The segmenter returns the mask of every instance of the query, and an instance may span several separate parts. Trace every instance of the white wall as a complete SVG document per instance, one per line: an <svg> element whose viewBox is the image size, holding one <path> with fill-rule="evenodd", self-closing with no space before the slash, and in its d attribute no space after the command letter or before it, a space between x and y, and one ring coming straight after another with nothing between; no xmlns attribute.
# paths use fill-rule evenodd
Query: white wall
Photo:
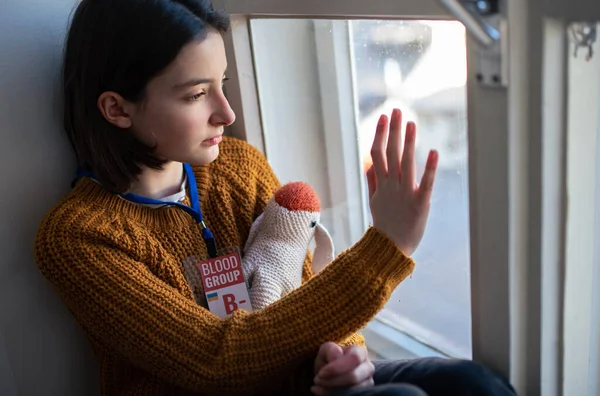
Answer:
<svg viewBox="0 0 600 396"><path fill-rule="evenodd" d="M33 244L38 225L44 214L69 188L69 182L73 175L75 163L62 132L57 94L63 39L69 15L76 0L0 0L0 259L0 396L58 395L98 395L98 368L85 336L36 267L33 258Z"/></svg>
<svg viewBox="0 0 600 396"><path fill-rule="evenodd" d="M294 20L284 19L252 20L253 47L255 59L255 69L261 106L263 126L265 138L266 154L282 183L293 181L305 181L311 184L320 195L321 200L328 202L326 151L324 141L316 54L313 24L311 20L301 19ZM285 56L290 47L306 56L301 57L291 57Z"/></svg>
<svg viewBox="0 0 600 396"><path fill-rule="evenodd" d="M315 48L314 26L312 20L302 19L262 19L252 21L251 26L253 41L254 60L267 158L282 183L301 181L309 183L315 190L319 196L323 210L321 215L322 221L332 234L334 241L338 241L332 218L333 214L327 166L327 156L323 123L318 70ZM291 48L304 56L288 56Z"/></svg>

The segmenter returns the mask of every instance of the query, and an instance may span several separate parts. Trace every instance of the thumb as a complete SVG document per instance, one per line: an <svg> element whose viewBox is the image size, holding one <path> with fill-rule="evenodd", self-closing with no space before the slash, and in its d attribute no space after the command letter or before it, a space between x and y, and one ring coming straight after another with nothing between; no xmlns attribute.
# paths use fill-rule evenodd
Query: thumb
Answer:
<svg viewBox="0 0 600 396"><path fill-rule="evenodd" d="M328 364L340 358L344 355L344 352L340 346L336 344L333 344L336 346L329 349L328 348L326 360Z"/></svg>
<svg viewBox="0 0 600 396"><path fill-rule="evenodd" d="M315 360L314 369L316 375L320 370L323 367L332 361L337 359L343 356L343 352L342 348L338 345L332 342L328 342L321 345L319 349L318 354Z"/></svg>
<svg viewBox="0 0 600 396"><path fill-rule="evenodd" d="M376 178L375 171L373 165L371 165L366 174L368 186L369 194L369 199L371 199L376 189Z"/></svg>

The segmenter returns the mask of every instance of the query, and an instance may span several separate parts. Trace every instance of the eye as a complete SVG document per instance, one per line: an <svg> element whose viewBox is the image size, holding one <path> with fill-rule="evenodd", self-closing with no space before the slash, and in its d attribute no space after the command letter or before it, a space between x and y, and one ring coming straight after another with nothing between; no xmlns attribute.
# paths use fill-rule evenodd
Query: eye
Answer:
<svg viewBox="0 0 600 396"><path fill-rule="evenodd" d="M317 221L312 221L310 225L311 225L311 229L312 228L316 227L317 223Z"/></svg>
<svg viewBox="0 0 600 396"><path fill-rule="evenodd" d="M223 77L222 81L222 85L223 87L228 80L229 82L229 78L227 77Z"/></svg>
<svg viewBox="0 0 600 396"><path fill-rule="evenodd" d="M200 98L206 94L205 92L200 92L200 93L190 96L189 99L191 101L196 101L200 99Z"/></svg>

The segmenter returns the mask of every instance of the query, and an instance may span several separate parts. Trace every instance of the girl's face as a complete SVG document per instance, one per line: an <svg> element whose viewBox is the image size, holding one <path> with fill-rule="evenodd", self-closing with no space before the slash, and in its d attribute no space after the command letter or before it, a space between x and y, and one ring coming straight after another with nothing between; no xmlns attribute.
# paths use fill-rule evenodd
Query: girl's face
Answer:
<svg viewBox="0 0 600 396"><path fill-rule="evenodd" d="M210 163L216 159L219 153L218 147L224 127L234 122L235 115L223 93L223 86L227 64L223 40L219 33L210 31L203 41L195 41L184 46L174 61L166 68L164 72L150 81L146 87L145 98L140 103L127 105L131 123L131 130L139 140L148 145L156 148L156 155L171 161L183 162L197 165Z"/></svg>

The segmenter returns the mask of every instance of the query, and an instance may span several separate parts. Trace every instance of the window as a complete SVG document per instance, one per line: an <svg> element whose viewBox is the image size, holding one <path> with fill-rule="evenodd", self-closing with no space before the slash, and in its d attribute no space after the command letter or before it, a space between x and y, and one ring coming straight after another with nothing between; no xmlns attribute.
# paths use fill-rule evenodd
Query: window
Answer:
<svg viewBox="0 0 600 396"><path fill-rule="evenodd" d="M401 284L374 324L365 330L369 348L387 358L412 356L420 353L470 358L469 223L466 106L466 51L465 30L458 21L401 21L367 20L341 21L301 19L253 19L251 25L256 76L267 156L282 181L304 180L312 184L320 196L324 206L323 221L332 234L338 252L350 247L364 232L370 220L364 172L370 164L370 147L379 115L396 107L403 111L405 121L414 120L418 125L417 163L422 168L429 148L439 149L441 159L429 225L422 243L415 255L418 267L413 276ZM390 329L404 335L404 346L395 349L399 335L389 336ZM429 349L415 345L423 342ZM333 123L331 117L342 119Z"/></svg>
<svg viewBox="0 0 600 396"><path fill-rule="evenodd" d="M230 133L245 139L265 152L283 181L302 179L314 185L328 209L323 219L331 229L338 251L357 240L369 223L364 177L365 147L370 140L372 117L396 103L418 124L421 148L437 146L446 162L441 168L429 229L417 256L419 269L393 296L401 300L398 308L393 301L365 330L370 348L385 357L436 355L470 356L509 377L518 393L535 396L598 395L600 384L595 374L600 367L600 250L598 133L598 27L600 2L589 0L508 1L432 0L342 0L293 2L288 0L215 0L215 4L228 10L233 16L232 34L226 37L232 79L230 99L239 116ZM431 307L413 299L411 286L422 282L439 289L437 273L430 274L443 251L437 247L439 227L457 241L453 251L443 256L452 270L452 281L442 285ZM444 41L455 34L457 39L436 50L436 32L445 30ZM458 39L459 24L453 21L460 20L470 40ZM440 302L450 305L457 315L447 315ZM437 309L434 322L429 320L427 309ZM406 300L422 305L408 307ZM415 80L423 84L411 90ZM460 226L445 224L452 219ZM427 73L419 78L418 68Z"/></svg>
<svg viewBox="0 0 600 396"><path fill-rule="evenodd" d="M370 162L369 152L378 117L383 112L389 114L394 107L402 108L405 119L415 121L418 128L417 159L420 174L429 149L434 148L440 152L440 161L429 224L423 241L414 256L419 266L412 278L403 283L396 291L380 317L392 326L397 327L433 347L452 356L467 357L471 356L470 324L468 165L466 106L466 47L464 26L457 21L373 21L358 20L350 22L354 72L358 104L358 129L360 155L366 169Z"/></svg>

